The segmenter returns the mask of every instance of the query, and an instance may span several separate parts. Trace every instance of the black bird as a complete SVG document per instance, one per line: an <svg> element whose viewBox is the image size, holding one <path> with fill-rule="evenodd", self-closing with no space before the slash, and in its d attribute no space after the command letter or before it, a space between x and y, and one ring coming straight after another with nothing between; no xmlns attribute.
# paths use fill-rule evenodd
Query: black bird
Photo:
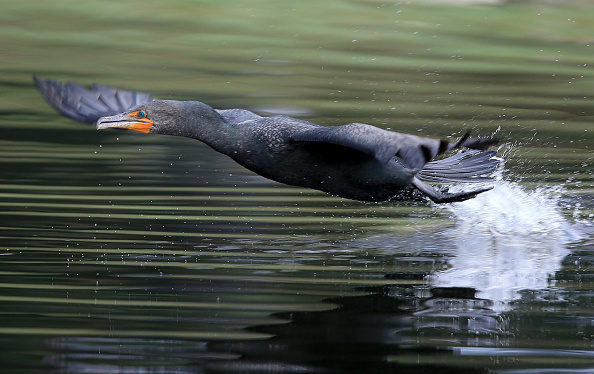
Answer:
<svg viewBox="0 0 594 374"><path fill-rule="evenodd" d="M353 123L341 126L327 127L285 116L262 117L250 111L241 109L216 110L202 102L192 101L157 100L144 93L127 91L96 84L89 90L74 82L64 83L49 79L43 80L33 76L36 86L50 105L69 118L96 125L98 129L121 128L136 130L145 133L179 136L200 140L219 152L227 155L246 168L277 182L320 190L344 198L365 201L413 200L412 187L439 204L466 200L492 188L480 188L468 192L450 193L438 190L422 181L439 182L481 182L493 180L487 176L495 170L500 160L495 157L496 151L480 152L499 142L493 138L469 139L468 134L455 144L442 140L436 140L384 130L367 124ZM471 149L437 161L430 161L444 152L462 147Z"/></svg>

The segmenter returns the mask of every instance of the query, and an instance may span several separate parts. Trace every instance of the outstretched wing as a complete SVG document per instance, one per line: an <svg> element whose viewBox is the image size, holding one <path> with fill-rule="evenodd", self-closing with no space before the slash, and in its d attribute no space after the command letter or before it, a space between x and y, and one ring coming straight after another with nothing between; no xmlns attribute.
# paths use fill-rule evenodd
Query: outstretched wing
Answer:
<svg viewBox="0 0 594 374"><path fill-rule="evenodd" d="M408 168L415 169L420 169L434 157L450 148L448 141L431 139L384 130L370 125L354 123L348 125L329 127L313 127L290 136L291 141L304 142L326 142L356 149L385 163L395 156L399 157Z"/></svg>
<svg viewBox="0 0 594 374"><path fill-rule="evenodd" d="M145 93L121 90L112 87L96 84L94 84L90 90L74 82L69 82L63 83L58 81L47 79L43 79L33 76L34 81L38 89L47 102L64 116L83 122L93 124L101 117L115 115L126 111L134 106L155 100Z"/></svg>

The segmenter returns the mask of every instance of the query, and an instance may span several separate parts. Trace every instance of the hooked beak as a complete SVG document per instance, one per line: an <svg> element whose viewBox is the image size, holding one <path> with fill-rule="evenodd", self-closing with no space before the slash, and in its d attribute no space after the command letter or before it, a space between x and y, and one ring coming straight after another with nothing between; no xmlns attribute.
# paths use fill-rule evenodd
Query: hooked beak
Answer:
<svg viewBox="0 0 594 374"><path fill-rule="evenodd" d="M129 115L125 113L116 115L113 116L101 117L97 122L96 126L98 130L110 128L116 128L129 129L137 131L148 134L153 125L153 121L147 118L137 118Z"/></svg>

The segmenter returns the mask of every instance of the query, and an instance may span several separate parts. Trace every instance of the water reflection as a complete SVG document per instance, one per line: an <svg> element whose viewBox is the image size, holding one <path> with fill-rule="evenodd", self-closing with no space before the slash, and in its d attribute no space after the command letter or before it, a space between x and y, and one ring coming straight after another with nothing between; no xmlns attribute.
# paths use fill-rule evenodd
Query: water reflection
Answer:
<svg viewBox="0 0 594 374"><path fill-rule="evenodd" d="M55 368L59 368L59 372L66 373L193 373L200 372L206 361L213 358L222 359L233 359L239 356L228 354L213 354L208 352L207 342L154 339L136 339L89 337L49 338L47 344L54 352L45 356L43 362Z"/></svg>
<svg viewBox="0 0 594 374"><path fill-rule="evenodd" d="M319 312L280 313L276 316L290 320L287 324L255 327L250 330L262 333L275 334L273 338L263 341L214 343L209 346L216 351L241 353L241 359L232 361L210 362L209 371L218 373L239 372L307 372L324 373L369 371L375 373L434 373L437 369L441 373L458 373L461 366L456 360L453 349L437 347L419 347L417 332L420 328L415 310L411 308L410 300L405 297L396 297L379 292L361 296L334 298L325 301L339 305L335 309ZM468 366L463 369L468 373L484 373L484 368L475 369ZM405 288L414 286L403 284Z"/></svg>
<svg viewBox="0 0 594 374"><path fill-rule="evenodd" d="M430 327L426 321L430 318L435 321L440 318L428 315L440 309L430 305L448 299L453 300L464 295L442 289L438 294L427 299L424 313L415 313L408 298L391 296L384 292L358 296L327 299L327 303L337 305L334 309L325 311L293 312L278 313L273 315L288 322L253 327L246 329L255 334L273 336L268 339L234 339L221 341L102 337L81 337L53 338L46 340L44 363L63 373L109 372L184 373L208 372L213 373L249 372L260 373L284 373L303 372L322 373L371 371L375 373L401 372L406 373L434 373L438 368L440 373L457 373L461 366L467 373L483 373L484 369L474 369L469 365L460 365L456 358L456 351L449 347L419 346L418 330L440 327L435 323ZM477 307L471 332L492 330L493 317L481 308ZM458 298L466 307L469 319L472 314L471 299ZM447 329L466 331L469 326L451 326ZM403 284L405 288L414 286Z"/></svg>
<svg viewBox="0 0 594 374"><path fill-rule="evenodd" d="M144 372L149 373L329 373L370 371L374 373L486 373L493 369L508 370L554 354L556 365L579 365L585 368L591 366L592 351L576 349L555 350L531 348L525 349L510 336L508 319L490 309L490 301L475 297L475 289L458 287L420 287L416 281L424 274L388 274L387 280L400 280L399 284L359 288L363 295L330 298L325 300L330 309L318 311L299 311L275 313L276 322L245 328L246 332L261 338L201 339L176 339L97 337L85 337L51 338L46 340L44 363L63 373L101 372L106 373Z"/></svg>
<svg viewBox="0 0 594 374"><path fill-rule="evenodd" d="M563 259L569 252L567 243L575 237L572 226L560 215L555 195L545 191L529 192L512 184L501 183L492 193L436 213L450 215L455 224L450 227L422 227L418 233L381 235L320 243L320 236L296 237L256 241L243 239L231 246L229 241L205 247L201 241L158 246L158 254L143 244L135 251L127 248L125 258L119 248L101 249L102 261L87 257L82 263L70 262L70 270L89 279L106 265L113 283L103 279L95 294L69 292L69 305L55 310L56 316L81 314L75 302L86 305L97 316L64 320L73 328L60 327L60 336L44 338L43 363L64 373L99 372L215 372L354 372L358 371L428 373L484 372L491 367L513 367L519 355L529 360L541 356L513 335L523 332L526 320L508 321L522 290L550 289ZM585 366L578 351L567 349L562 358ZM169 222L162 228L171 235L180 224ZM494 355L501 355L498 365L486 361ZM541 325L538 320L527 324L531 329ZM483 351L469 351L466 347L482 347ZM95 252L91 249L78 248L84 254ZM494 352L489 348L514 348ZM516 206L497 208L505 202ZM319 300L333 294L341 296Z"/></svg>
<svg viewBox="0 0 594 374"><path fill-rule="evenodd" d="M478 290L480 297L493 301L495 309L501 311L507 309L510 302L520 297L521 290L542 290L554 285L554 274L561 269L562 261L570 252L567 243L580 237L561 214L558 205L558 194L553 190L539 190L528 192L522 187L508 182L499 182L494 190L465 203L451 205L449 209L457 220L457 225L446 233L453 239L455 247L451 252L452 257L448 260L451 267L447 270L435 273L432 277L436 285L462 287L472 287Z"/></svg>

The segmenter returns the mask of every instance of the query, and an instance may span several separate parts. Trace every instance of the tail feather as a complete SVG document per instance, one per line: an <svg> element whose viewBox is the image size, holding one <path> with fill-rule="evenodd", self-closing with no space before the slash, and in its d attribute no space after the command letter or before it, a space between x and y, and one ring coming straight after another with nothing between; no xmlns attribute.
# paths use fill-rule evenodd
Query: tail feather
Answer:
<svg viewBox="0 0 594 374"><path fill-rule="evenodd" d="M469 150L444 159L430 162L417 174L418 178L424 181L433 182L461 182L465 183L482 182L487 182L494 179L488 175L495 171L501 160L495 156L497 151L482 152L474 150Z"/></svg>

